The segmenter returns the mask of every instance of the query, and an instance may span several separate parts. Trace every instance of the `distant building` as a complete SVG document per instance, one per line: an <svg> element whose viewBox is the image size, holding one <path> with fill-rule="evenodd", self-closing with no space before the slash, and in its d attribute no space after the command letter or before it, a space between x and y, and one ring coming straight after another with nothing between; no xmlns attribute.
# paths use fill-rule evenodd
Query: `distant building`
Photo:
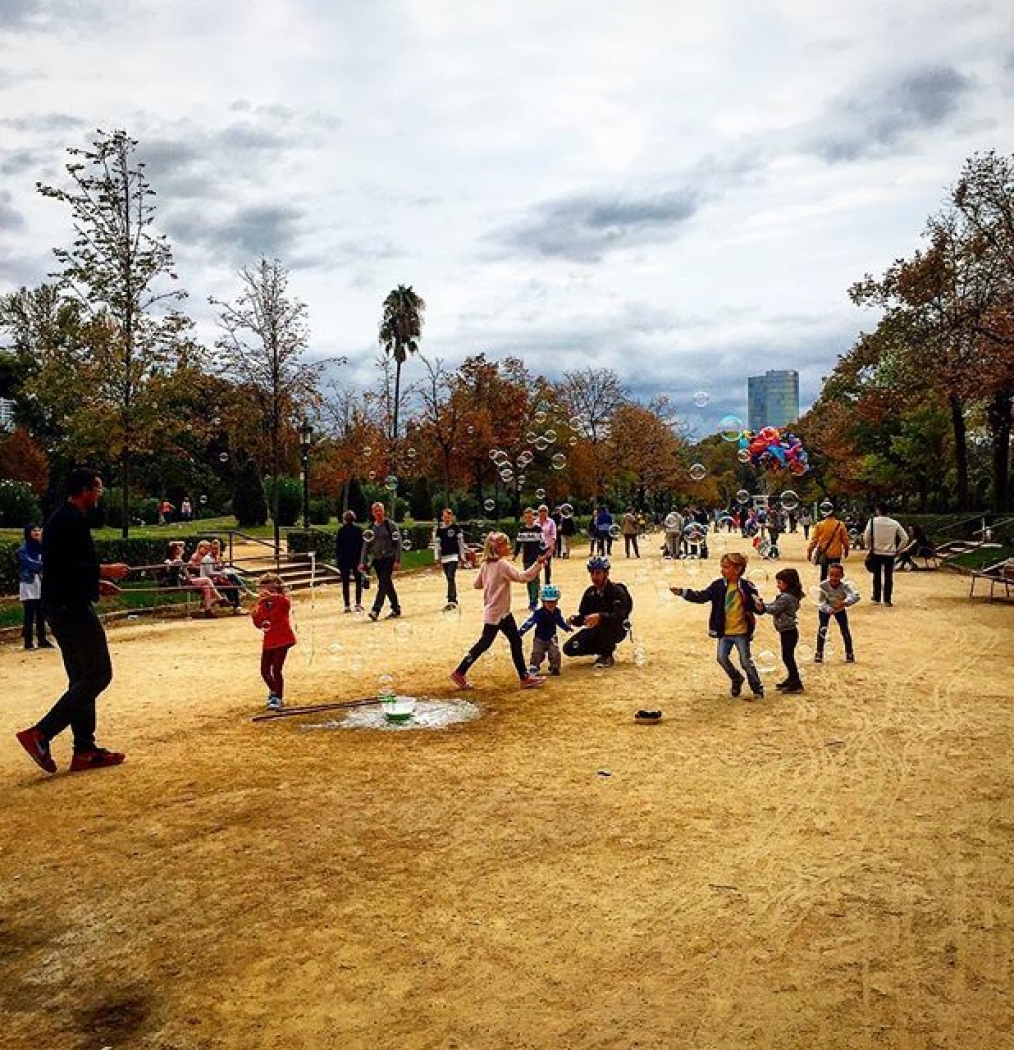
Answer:
<svg viewBox="0 0 1014 1050"><path fill-rule="evenodd" d="M795 422L799 416L799 377L797 371L769 370L762 376L748 377L748 428L756 432L767 426L783 427Z"/></svg>
<svg viewBox="0 0 1014 1050"><path fill-rule="evenodd" d="M12 430L14 425L13 416L14 402L8 399L0 398L0 429L5 430Z"/></svg>

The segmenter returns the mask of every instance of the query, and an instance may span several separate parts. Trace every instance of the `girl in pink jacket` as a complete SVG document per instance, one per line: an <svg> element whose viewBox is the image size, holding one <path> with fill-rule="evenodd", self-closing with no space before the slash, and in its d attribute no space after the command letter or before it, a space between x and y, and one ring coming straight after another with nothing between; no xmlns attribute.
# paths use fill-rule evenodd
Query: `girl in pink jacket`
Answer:
<svg viewBox="0 0 1014 1050"><path fill-rule="evenodd" d="M518 570L510 560L511 546L509 538L503 532L491 531L487 537L484 547L484 560L473 586L484 591L484 624L482 634L450 676L452 680L461 690L473 688L466 678L466 672L484 652L490 648L498 632L503 632L510 645L512 657L523 688L540 687L544 681L543 677L530 674L524 660L521 636L510 608L510 588L512 583L525 583L538 577L540 570L550 556L549 551L524 571Z"/></svg>

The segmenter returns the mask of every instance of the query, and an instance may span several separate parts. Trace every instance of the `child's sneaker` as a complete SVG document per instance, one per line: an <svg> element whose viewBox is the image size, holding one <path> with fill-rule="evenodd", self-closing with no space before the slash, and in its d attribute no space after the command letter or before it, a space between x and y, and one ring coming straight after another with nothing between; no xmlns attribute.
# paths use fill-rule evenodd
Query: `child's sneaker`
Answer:
<svg viewBox="0 0 1014 1050"><path fill-rule="evenodd" d="M755 700L763 700L765 695L764 689L760 687L760 689L752 691L752 698Z"/></svg>
<svg viewBox="0 0 1014 1050"><path fill-rule="evenodd" d="M268 697L266 703L266 707L271 710L279 710L283 708L283 699L275 694L271 693Z"/></svg>
<svg viewBox="0 0 1014 1050"><path fill-rule="evenodd" d="M744 682L742 678L733 682L730 688L730 694L734 699L741 695Z"/></svg>
<svg viewBox="0 0 1014 1050"><path fill-rule="evenodd" d="M69 768L70 772L84 771L118 765L125 761L125 754L111 751L105 748L99 747L89 751L75 752Z"/></svg>
<svg viewBox="0 0 1014 1050"><path fill-rule="evenodd" d="M473 688L472 684L468 682L464 674L457 670L456 670L450 674L451 681L459 688L467 690Z"/></svg>
<svg viewBox="0 0 1014 1050"><path fill-rule="evenodd" d="M562 670L558 667L552 667L549 672L551 676L560 676Z"/></svg>
<svg viewBox="0 0 1014 1050"><path fill-rule="evenodd" d="M529 674L521 680L521 688L534 688L541 687L544 683L545 680L542 676Z"/></svg>
<svg viewBox="0 0 1014 1050"><path fill-rule="evenodd" d="M847 653L845 658L846 662L853 663L855 662L855 657L854 653Z"/></svg>
<svg viewBox="0 0 1014 1050"><path fill-rule="evenodd" d="M814 663L823 663L823 654L819 652L814 655Z"/></svg>

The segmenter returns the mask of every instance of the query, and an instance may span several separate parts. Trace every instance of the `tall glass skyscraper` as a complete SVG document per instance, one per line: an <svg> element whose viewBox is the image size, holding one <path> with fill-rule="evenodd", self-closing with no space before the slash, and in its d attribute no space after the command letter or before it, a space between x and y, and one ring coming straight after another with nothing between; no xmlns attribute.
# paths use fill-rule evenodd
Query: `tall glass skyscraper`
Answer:
<svg viewBox="0 0 1014 1050"><path fill-rule="evenodd" d="M755 432L766 426L784 427L794 422L799 418L799 379L797 371L769 370L762 376L748 377L748 427Z"/></svg>

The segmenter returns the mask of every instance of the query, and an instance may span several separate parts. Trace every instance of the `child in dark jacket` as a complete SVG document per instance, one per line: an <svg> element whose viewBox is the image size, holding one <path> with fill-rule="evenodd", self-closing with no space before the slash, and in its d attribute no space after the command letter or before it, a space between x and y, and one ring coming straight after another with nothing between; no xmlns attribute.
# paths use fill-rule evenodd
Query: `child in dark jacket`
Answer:
<svg viewBox="0 0 1014 1050"><path fill-rule="evenodd" d="M795 656L795 651L799 638L797 614L804 593L798 572L791 567L778 571L775 578L779 593L773 602L767 604L758 598L756 607L758 613L772 614L774 625L780 636L782 660L786 668L786 679L775 687L785 693L801 693L804 688L800 678Z"/></svg>
<svg viewBox="0 0 1014 1050"><path fill-rule="evenodd" d="M534 626L534 635L529 667L530 674L537 675L544 658L548 657L550 675L559 677L561 665L561 654L556 635L557 626L568 634L573 629L564 619L558 607L560 592L559 587L548 584L542 587L541 594L542 604L540 608L533 612L522 625L519 633L523 635Z"/></svg>
<svg viewBox="0 0 1014 1050"><path fill-rule="evenodd" d="M731 694L735 698L741 695L744 677L735 667L730 658L733 647L737 650L739 660L755 699L763 699L764 689L751 654L750 644L755 630L755 611L758 598L756 588L751 582L743 578L747 563L746 557L738 552L724 554L720 563L721 577L715 580L705 589L700 591L678 587L671 587L671 592L697 604L710 603L709 634L717 639L717 661L732 681Z"/></svg>

